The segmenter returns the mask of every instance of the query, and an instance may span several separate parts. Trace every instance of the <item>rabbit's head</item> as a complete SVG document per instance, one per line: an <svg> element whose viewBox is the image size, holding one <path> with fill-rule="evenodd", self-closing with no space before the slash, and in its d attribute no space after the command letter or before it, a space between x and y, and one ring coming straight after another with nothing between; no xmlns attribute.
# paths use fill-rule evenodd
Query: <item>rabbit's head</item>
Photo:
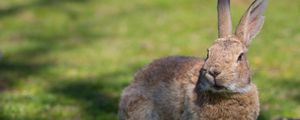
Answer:
<svg viewBox="0 0 300 120"><path fill-rule="evenodd" d="M238 25L234 34L232 32L230 12L230 0L218 0L218 23L219 37L212 46L208 48L207 53L207 57L203 66L200 72L200 79L198 87L201 91L224 92L244 93L250 90L251 79L251 75L246 55L248 47L251 41L256 35L260 30L262 26L264 21L264 17L262 15L266 7L266 0L255 0L248 9L241 19L239 25Z"/></svg>

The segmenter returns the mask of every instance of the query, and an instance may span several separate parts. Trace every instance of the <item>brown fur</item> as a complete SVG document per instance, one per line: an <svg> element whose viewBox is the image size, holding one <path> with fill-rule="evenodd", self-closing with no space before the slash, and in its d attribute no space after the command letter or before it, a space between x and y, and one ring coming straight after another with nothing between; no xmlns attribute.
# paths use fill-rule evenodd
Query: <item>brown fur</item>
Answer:
<svg viewBox="0 0 300 120"><path fill-rule="evenodd" d="M195 86L198 78L199 70L204 62L197 58L189 57L167 57L162 59L156 60L152 63L141 70L136 74L135 79L131 85L124 90L120 104L120 109L119 113L123 114L127 114L131 112L129 104L134 101L136 106L144 106L145 104L139 104L135 102L141 100L146 99L147 103L148 103L154 106L150 108L152 110L148 115L152 115L152 119L158 117L158 119L171 120L180 118L183 111L184 97L185 97L187 85L191 85ZM125 119L134 120L138 120L131 118L130 116ZM123 119L125 117L121 116L119 117ZM124 104L127 107L123 107ZM155 111L154 114L152 111ZM132 110L136 111L135 109Z"/></svg>
<svg viewBox="0 0 300 120"><path fill-rule="evenodd" d="M205 60L194 57L172 56L156 60L141 70L136 74L133 82L123 91L119 106L119 120L197 120L201 119L206 120L253 120L257 118L259 110L258 92L255 85L251 83L251 75L246 55L250 41L259 31L263 23L263 18L262 14L266 4L266 0L255 0L243 16L237 28L236 34L231 34L231 24L229 6L229 0L219 0L219 37L212 46L208 48L208 54Z"/></svg>
<svg viewBox="0 0 300 120"><path fill-rule="evenodd" d="M119 116L120 120L140 120L144 119L153 120L177 120L181 119L184 120L201 119L205 118L210 119L239 119L248 120L254 119L257 117L259 109L257 93L255 85L252 85L253 88L251 92L244 94L213 94L209 92L200 92L195 89L201 67L203 65L204 61L198 58L192 57L168 57L156 60L136 74L135 79L132 84L125 89L120 103ZM162 69L164 68L170 68L168 69Z"/></svg>

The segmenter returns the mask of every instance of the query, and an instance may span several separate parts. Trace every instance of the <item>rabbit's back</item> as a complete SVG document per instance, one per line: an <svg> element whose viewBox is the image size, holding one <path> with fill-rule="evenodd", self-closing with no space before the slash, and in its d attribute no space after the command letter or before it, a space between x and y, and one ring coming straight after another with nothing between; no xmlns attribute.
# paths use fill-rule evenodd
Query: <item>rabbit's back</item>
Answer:
<svg viewBox="0 0 300 120"><path fill-rule="evenodd" d="M119 119L149 119L153 120L158 119L165 119L163 120L172 119L179 119L182 114L184 110L184 102L185 96L193 91L199 75L199 72L204 61L198 58L194 57L172 56L156 60L136 73L134 81L123 92L119 108Z"/></svg>

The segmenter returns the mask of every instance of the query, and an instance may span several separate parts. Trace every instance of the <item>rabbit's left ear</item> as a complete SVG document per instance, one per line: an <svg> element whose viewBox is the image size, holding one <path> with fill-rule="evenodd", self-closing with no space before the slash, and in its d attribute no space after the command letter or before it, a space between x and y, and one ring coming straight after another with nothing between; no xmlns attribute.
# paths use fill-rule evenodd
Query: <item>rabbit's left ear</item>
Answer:
<svg viewBox="0 0 300 120"><path fill-rule="evenodd" d="M265 10L267 4L267 0L255 0L248 9L241 19L239 24L236 29L235 35L240 38L245 45L248 46L253 38L258 34L262 27L264 22L264 16L262 16L262 15Z"/></svg>

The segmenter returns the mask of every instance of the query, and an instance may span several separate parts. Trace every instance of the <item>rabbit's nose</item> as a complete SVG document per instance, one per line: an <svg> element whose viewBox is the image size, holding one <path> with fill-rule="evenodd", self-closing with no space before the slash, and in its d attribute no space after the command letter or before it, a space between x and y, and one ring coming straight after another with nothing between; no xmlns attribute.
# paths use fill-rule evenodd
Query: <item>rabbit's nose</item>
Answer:
<svg viewBox="0 0 300 120"><path fill-rule="evenodd" d="M221 73L220 71L216 70L210 70L208 73L215 78Z"/></svg>

